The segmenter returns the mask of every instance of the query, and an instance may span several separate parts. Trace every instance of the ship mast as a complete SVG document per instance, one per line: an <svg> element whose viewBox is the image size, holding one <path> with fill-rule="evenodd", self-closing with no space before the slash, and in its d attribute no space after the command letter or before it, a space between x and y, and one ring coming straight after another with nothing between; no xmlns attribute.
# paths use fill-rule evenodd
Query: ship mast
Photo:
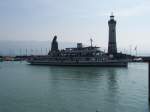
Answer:
<svg viewBox="0 0 150 112"><path fill-rule="evenodd" d="M93 40L94 39L90 38L91 46L92 47Z"/></svg>

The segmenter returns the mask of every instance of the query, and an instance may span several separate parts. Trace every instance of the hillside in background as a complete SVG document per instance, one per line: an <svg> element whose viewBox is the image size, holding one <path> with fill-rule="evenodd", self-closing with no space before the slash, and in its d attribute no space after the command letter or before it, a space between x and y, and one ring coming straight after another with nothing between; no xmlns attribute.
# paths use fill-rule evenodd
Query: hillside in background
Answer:
<svg viewBox="0 0 150 112"><path fill-rule="evenodd" d="M11 56L20 55L32 55L30 54L35 55L42 55L40 54L44 55L47 54L51 47L51 42L49 41L0 41L0 55L8 55L6 56L11 55ZM63 49L69 47L76 47L76 44L78 43L72 42L60 42L58 43L59 45L59 49ZM149 49L145 50L147 47L143 48L145 47L139 46L138 49L137 54L141 56L150 56ZM130 54L130 49L128 48L127 47L125 51L124 49L125 49L123 46L122 48L118 48L118 52L122 52L121 51L124 53ZM134 48L132 48L132 55L135 55L136 54ZM107 46L103 47L100 49L103 50L107 51ZM100 47L102 46L97 45ZM88 44L83 44L86 45Z"/></svg>
<svg viewBox="0 0 150 112"><path fill-rule="evenodd" d="M40 54L47 54L49 50L51 47L51 42L47 41L0 41L0 55L12 55L10 56L17 55L24 55L29 54L27 55L35 54L33 55ZM67 47L75 47L76 45L76 43L66 42L59 42L59 49L63 49Z"/></svg>

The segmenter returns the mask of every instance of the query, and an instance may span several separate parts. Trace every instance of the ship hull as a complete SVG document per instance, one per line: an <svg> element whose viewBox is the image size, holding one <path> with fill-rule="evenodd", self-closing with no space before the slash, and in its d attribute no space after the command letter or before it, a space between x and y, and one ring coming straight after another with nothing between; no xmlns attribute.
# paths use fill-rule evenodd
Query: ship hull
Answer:
<svg viewBox="0 0 150 112"><path fill-rule="evenodd" d="M42 61L27 61L32 65L40 65L55 66L90 66L88 67L93 66L108 67L127 67L128 65L128 63L127 62L117 61L109 62L111 61L107 62L56 62Z"/></svg>

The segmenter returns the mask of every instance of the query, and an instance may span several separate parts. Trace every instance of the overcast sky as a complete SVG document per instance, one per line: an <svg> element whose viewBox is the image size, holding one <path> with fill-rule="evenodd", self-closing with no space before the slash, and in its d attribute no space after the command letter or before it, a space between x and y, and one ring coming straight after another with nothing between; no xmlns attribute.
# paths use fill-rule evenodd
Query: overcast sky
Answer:
<svg viewBox="0 0 150 112"><path fill-rule="evenodd" d="M117 38L118 48L126 47L128 49L130 45L134 46L138 45L139 50L149 50L150 46L150 4L150 0L0 0L0 40L32 40L43 41L52 40L53 36L56 35L58 36L58 41L82 42L87 44L91 42L88 40L92 37L94 41L93 45L94 44L99 45L97 46L107 47L108 39L108 22L111 12L113 12L117 21Z"/></svg>

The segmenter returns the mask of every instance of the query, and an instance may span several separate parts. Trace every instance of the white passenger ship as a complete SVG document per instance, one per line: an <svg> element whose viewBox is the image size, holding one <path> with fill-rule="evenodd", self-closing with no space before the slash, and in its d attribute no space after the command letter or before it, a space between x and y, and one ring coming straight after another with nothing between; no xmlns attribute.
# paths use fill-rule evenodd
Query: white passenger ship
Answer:
<svg viewBox="0 0 150 112"><path fill-rule="evenodd" d="M109 56L105 53L102 51L101 51L99 47L91 46L93 45L87 47L83 47L82 43L77 43L77 47L73 48L67 48L63 50L58 50L58 44L56 40L57 38L57 36L55 36L52 42L51 51L49 51L48 55L42 56L34 56L30 59L28 61L30 64L35 65L41 65L58 66L93 66L110 67L127 67L128 63L127 61L119 60L117 60Z"/></svg>

